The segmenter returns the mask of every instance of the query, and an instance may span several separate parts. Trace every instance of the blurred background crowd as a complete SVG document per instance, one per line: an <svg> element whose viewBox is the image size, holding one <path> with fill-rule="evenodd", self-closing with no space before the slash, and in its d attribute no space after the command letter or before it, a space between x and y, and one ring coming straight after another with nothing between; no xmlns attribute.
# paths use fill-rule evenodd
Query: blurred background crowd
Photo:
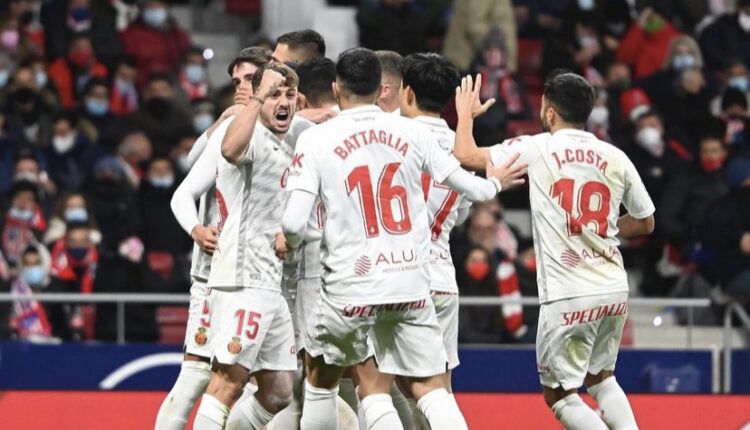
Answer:
<svg viewBox="0 0 750 430"><path fill-rule="evenodd" d="M497 98L497 104L474 124L478 142L486 146L516 135L541 132L538 115L544 75L557 68L568 68L586 77L597 89L597 101L586 128L625 151L634 161L657 207L655 235L622 243L633 294L649 296L712 297L718 308L730 298L750 298L750 131L747 127L750 81L750 0L333 0L318 2L326 7L354 9L353 22L360 46L406 54L428 50L442 53L464 71L483 75L482 99ZM158 0L5 0L0 7L0 285L1 291L188 293L191 240L179 227L169 208L171 195L188 168L186 157L195 140L232 102L233 89L228 80L210 79L209 66L217 46L198 46L172 13L173 2ZM526 189L503 194L502 200L476 206L465 225L456 229L452 248L461 294L475 296L536 296L535 265ZM0 338L115 339L115 305L47 304L28 300L0 305ZM466 343L533 342L536 316L530 307L508 306L461 309L461 341ZM127 305L126 338L133 341L163 341L166 316L157 306ZM224 0L225 11L251 23L251 43L274 47L259 24L268 3L257 0ZM712 309L698 316L700 323L716 323L716 313ZM451 124L456 116L449 105L444 114ZM210 1L193 0L193 7L206 6Z"/></svg>

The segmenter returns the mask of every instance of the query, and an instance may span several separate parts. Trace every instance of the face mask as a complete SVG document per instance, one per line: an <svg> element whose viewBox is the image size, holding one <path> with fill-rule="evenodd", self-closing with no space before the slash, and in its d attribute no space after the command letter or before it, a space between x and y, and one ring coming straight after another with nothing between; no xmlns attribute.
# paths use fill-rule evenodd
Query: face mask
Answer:
<svg viewBox="0 0 750 430"><path fill-rule="evenodd" d="M129 93L133 93L135 92L135 88L134 84L131 83L119 78L117 78L114 83L115 86L119 92L125 94Z"/></svg>
<svg viewBox="0 0 750 430"><path fill-rule="evenodd" d="M750 14L748 14L743 12L739 14L739 24L742 29L746 32L750 32Z"/></svg>
<svg viewBox="0 0 750 430"><path fill-rule="evenodd" d="M579 8L583 11L588 11L592 10L595 6L595 4L594 0L578 0L578 4Z"/></svg>
<svg viewBox="0 0 750 430"><path fill-rule="evenodd" d="M609 118L609 114L608 110L606 106L595 106L592 110L589 119L589 123L599 125L607 124Z"/></svg>
<svg viewBox="0 0 750 430"><path fill-rule="evenodd" d="M9 71L7 70L0 70L0 88L5 87L9 79L10 75Z"/></svg>
<svg viewBox="0 0 750 430"><path fill-rule="evenodd" d="M183 173L187 173L190 169L190 165L188 160L188 156L187 152L182 154L178 155L175 161L178 167Z"/></svg>
<svg viewBox="0 0 750 430"><path fill-rule="evenodd" d="M43 284L46 277L46 272L42 266L30 266L24 268L22 272L22 278L28 285L33 286L38 286Z"/></svg>
<svg viewBox="0 0 750 430"><path fill-rule="evenodd" d="M73 20L78 23L91 20L92 14L90 8L75 8L70 11L70 15Z"/></svg>
<svg viewBox="0 0 750 430"><path fill-rule="evenodd" d="M467 264L466 269L467 274L471 279L475 281L479 281L485 278L489 272L489 263L485 261L479 262L474 262Z"/></svg>
<svg viewBox="0 0 750 430"><path fill-rule="evenodd" d="M194 64L189 65L185 66L184 71L185 76L190 83L197 84L202 82L205 80L206 74L205 68L203 66Z"/></svg>
<svg viewBox="0 0 750 430"><path fill-rule="evenodd" d="M168 16L167 10L163 8L148 8L143 11L143 21L148 25L156 28L161 27L166 23Z"/></svg>
<svg viewBox="0 0 750 430"><path fill-rule="evenodd" d="M146 106L149 111L156 116L162 116L168 114L171 108L171 102L169 99L161 97L153 97L146 102Z"/></svg>
<svg viewBox="0 0 750 430"><path fill-rule="evenodd" d="M71 208L65 210L64 214L64 218L66 222L70 223L71 222L88 222L88 213L86 209L81 207L75 207Z"/></svg>
<svg viewBox="0 0 750 430"><path fill-rule="evenodd" d="M648 125L639 131L636 136L636 140L639 145L653 156L658 158L662 156L664 152L664 143L660 131L656 128Z"/></svg>
<svg viewBox="0 0 750 430"><path fill-rule="evenodd" d="M7 50L14 50L17 48L19 41L19 35L18 31L14 30L4 30L0 35L0 45Z"/></svg>
<svg viewBox="0 0 750 430"><path fill-rule="evenodd" d="M20 209L15 207L11 207L8 214L13 219L25 222L29 221L33 217L34 213L31 209Z"/></svg>
<svg viewBox="0 0 750 430"><path fill-rule="evenodd" d="M583 36L578 39L579 43L582 48L588 48L597 44L597 38L592 36Z"/></svg>
<svg viewBox="0 0 750 430"><path fill-rule="evenodd" d="M679 54L674 57L672 63L672 68L677 71L681 71L689 68L695 65L695 59L692 55L688 54Z"/></svg>
<svg viewBox="0 0 750 430"><path fill-rule="evenodd" d="M72 259L80 262L82 260L85 258L88 252L88 248L83 247L85 248L68 248L67 252Z"/></svg>
<svg viewBox="0 0 750 430"><path fill-rule="evenodd" d="M23 172L18 172L14 177L14 181L27 181L35 183L39 182L38 181L38 177L35 173L26 171L21 171Z"/></svg>
<svg viewBox="0 0 750 430"><path fill-rule="evenodd" d="M94 98L90 98L85 100L85 107L87 112L91 115L97 117L101 117L107 114L109 107L108 101Z"/></svg>
<svg viewBox="0 0 750 430"><path fill-rule="evenodd" d="M155 177L150 179L151 184L156 188L164 189L168 189L173 185L174 181L174 176L164 176L162 177Z"/></svg>
<svg viewBox="0 0 750 430"><path fill-rule="evenodd" d="M38 86L41 88L45 87L48 81L48 77L46 73L43 71L39 71L35 73L35 80Z"/></svg>
<svg viewBox="0 0 750 430"><path fill-rule="evenodd" d="M722 168L726 157L715 158L701 157L700 160L701 166L703 170L710 173L718 171Z"/></svg>
<svg viewBox="0 0 750 430"><path fill-rule="evenodd" d="M62 154L66 153L72 149L75 143L76 136L74 132L71 132L64 136L54 136L52 140L52 145L54 149L58 154Z"/></svg>
<svg viewBox="0 0 750 430"><path fill-rule="evenodd" d="M214 120L212 115L208 113L200 113L194 117L193 122L194 130L198 133L202 133L212 125Z"/></svg>
<svg viewBox="0 0 750 430"><path fill-rule="evenodd" d="M33 102L36 98L36 93L32 89L26 88L22 88L17 90L14 94L14 98L18 103L23 104L27 104Z"/></svg>
<svg viewBox="0 0 750 430"><path fill-rule="evenodd" d="M92 57L90 51L75 51L70 53L68 58L73 65L79 68L86 68L89 64Z"/></svg>
<svg viewBox="0 0 750 430"><path fill-rule="evenodd" d="M728 82L728 86L739 90L743 92L748 92L748 89L750 89L750 82L747 76L737 76L729 78Z"/></svg>

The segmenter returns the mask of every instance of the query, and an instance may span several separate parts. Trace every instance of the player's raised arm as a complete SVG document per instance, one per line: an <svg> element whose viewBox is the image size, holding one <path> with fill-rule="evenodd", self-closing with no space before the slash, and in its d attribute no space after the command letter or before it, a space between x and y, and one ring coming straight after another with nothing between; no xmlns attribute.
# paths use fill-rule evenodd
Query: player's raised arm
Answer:
<svg viewBox="0 0 750 430"><path fill-rule="evenodd" d="M479 91L481 87L481 76L477 75L476 83L469 75L463 78L460 86L456 88L455 100L458 117L458 122L455 140L454 155L465 168L474 171L482 171L490 161L490 154L487 148L478 148L473 137L473 119L486 111L494 103L494 99L489 100L482 105L479 98Z"/></svg>
<svg viewBox="0 0 750 430"><path fill-rule="evenodd" d="M277 71L261 67L263 73L259 85L244 108L238 114L235 121L231 124L221 144L221 154L230 163L237 164L241 162L250 149L251 139L255 129L255 125L260 114L261 107L267 98L276 95L279 87L287 78Z"/></svg>

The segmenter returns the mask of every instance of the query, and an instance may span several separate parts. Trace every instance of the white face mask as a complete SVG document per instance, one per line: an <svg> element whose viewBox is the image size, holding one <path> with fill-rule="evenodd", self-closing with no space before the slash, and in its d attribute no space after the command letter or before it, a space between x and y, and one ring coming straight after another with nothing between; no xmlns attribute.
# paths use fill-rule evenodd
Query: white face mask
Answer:
<svg viewBox="0 0 750 430"><path fill-rule="evenodd" d="M64 136L54 136L52 140L52 145L55 150L58 154L63 154L69 151L74 145L76 136L74 132L71 132Z"/></svg>
<svg viewBox="0 0 750 430"><path fill-rule="evenodd" d="M662 156L664 152L664 143L660 132L656 127L648 126L641 129L636 135L636 141L639 145L653 156L658 158Z"/></svg>
<svg viewBox="0 0 750 430"><path fill-rule="evenodd" d="M609 118L609 114L608 110L606 106L595 106L592 110L588 121L590 124L599 125L604 125L608 123Z"/></svg>
<svg viewBox="0 0 750 430"><path fill-rule="evenodd" d="M749 14L742 12L739 15L739 24L742 29L746 32L750 32L750 14Z"/></svg>

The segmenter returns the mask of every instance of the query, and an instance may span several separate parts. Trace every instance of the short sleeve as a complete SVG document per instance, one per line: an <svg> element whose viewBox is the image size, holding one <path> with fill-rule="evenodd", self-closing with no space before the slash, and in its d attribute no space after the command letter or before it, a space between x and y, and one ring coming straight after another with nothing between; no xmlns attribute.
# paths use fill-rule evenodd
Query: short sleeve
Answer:
<svg viewBox="0 0 750 430"><path fill-rule="evenodd" d="M295 152L291 161L289 179L286 189L289 191L299 190L308 192L314 195L318 195L321 181L320 167L315 157L317 152L313 150L313 133L306 132L301 134L297 141Z"/></svg>
<svg viewBox="0 0 750 430"><path fill-rule="evenodd" d="M651 215L655 212L655 207L635 167L627 157L623 154L625 169L624 168L625 181L624 179L625 186L622 204L631 216L637 219L644 219Z"/></svg>
<svg viewBox="0 0 750 430"><path fill-rule="evenodd" d="M434 142L429 132L419 130L418 137L423 148L425 148L425 161L422 170L427 172L436 182L440 183L444 182L447 177L457 169L460 168L460 163L451 153L450 148L444 146L449 144L449 142Z"/></svg>
<svg viewBox="0 0 750 430"><path fill-rule="evenodd" d="M539 155L539 152L535 146L533 139L538 136L545 136L543 135L536 136L520 136L513 138L507 139L501 143L494 145L490 147L490 156L492 164L496 166L503 164L515 154L521 154L517 163L527 163L530 167Z"/></svg>

